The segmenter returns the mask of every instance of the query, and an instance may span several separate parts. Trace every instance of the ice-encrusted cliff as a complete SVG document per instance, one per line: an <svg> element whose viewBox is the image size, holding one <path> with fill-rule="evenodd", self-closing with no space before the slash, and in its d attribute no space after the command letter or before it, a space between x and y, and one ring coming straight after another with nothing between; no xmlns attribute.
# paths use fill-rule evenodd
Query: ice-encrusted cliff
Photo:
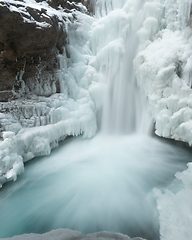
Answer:
<svg viewBox="0 0 192 240"><path fill-rule="evenodd" d="M156 123L156 134L163 137L179 140L192 144L192 104L192 94L191 85L192 69L191 64L192 48L191 43L192 39L191 16L191 1L173 1L170 0L166 1L156 1L146 2L144 7L145 19L143 26L138 33L141 42L140 51L135 60L135 64L137 79L139 84L144 90L148 98L151 112Z"/></svg>
<svg viewBox="0 0 192 240"><path fill-rule="evenodd" d="M57 92L60 92L60 88L58 78L55 74L55 72L59 67L59 62L56 55L63 53L63 47L66 43L68 24L74 22L78 11L84 12L88 11L82 4L68 1L33 1L29 0L23 1L0 1L0 70L1 74L0 83L0 101L5 101L21 97L27 94L32 93L41 96L49 96Z"/></svg>
<svg viewBox="0 0 192 240"><path fill-rule="evenodd" d="M87 44L89 38L91 26L95 18L88 15L85 7L79 3L74 4L64 0L64 7L60 6L56 9L50 6L55 2L53 0L50 5L45 1L38 2L30 0L22 1L13 1L1 1L0 4L3 21L6 21L6 16L9 16L14 27L13 19L17 20L15 24L16 28L22 26L24 33L20 30L13 32L13 39L8 33L4 35L1 54L2 55L2 63L1 67L6 68L10 74L14 74L9 68L14 67L19 69L20 65L5 64L9 56L10 46L9 41L14 40L15 46L15 51L12 56L20 54L20 59L15 58L14 62L25 60L24 66L16 75L17 89L13 80L9 86L13 88L8 92L5 79L1 75L6 90L1 92L4 97L8 93L9 100L0 103L0 125L1 129L0 158L0 185L9 180L16 180L18 174L23 171L23 162L38 156L50 154L51 149L57 146L59 141L63 139L68 135L78 135L83 133L85 137L92 137L96 131L96 107L91 96L91 91L94 95L94 87L89 91L92 81L98 81L97 77L93 78L95 73L88 65L87 67L91 53ZM15 32L21 35L21 40L16 40ZM7 22L2 28L6 28L8 24ZM50 44L51 49L47 49ZM37 62L34 57L38 57ZM27 60L31 57L31 61Z"/></svg>
<svg viewBox="0 0 192 240"><path fill-rule="evenodd" d="M149 1L144 5L145 19L143 26L138 33L141 43L139 52L134 61L137 79L138 83L144 91L148 99L151 113L155 122L156 134L160 136L186 142L192 145L192 52L192 25L191 0L169 0L165 1ZM154 190L157 200L157 205L159 213L160 227L160 240L169 240L190 239L192 234L191 227L192 221L191 200L191 194L192 166L189 162L188 169L181 173L177 173L175 181L164 191Z"/></svg>

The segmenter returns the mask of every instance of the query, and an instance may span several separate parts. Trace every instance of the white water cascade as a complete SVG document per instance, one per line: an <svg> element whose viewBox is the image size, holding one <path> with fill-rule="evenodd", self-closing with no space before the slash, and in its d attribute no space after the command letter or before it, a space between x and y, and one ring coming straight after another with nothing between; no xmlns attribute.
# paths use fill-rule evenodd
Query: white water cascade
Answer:
<svg viewBox="0 0 192 240"><path fill-rule="evenodd" d="M147 106L135 78L133 63L139 44L137 37L137 31L142 26L144 19L143 5L145 1L127 0L96 0L95 17L93 18L84 14L79 14L78 22L69 24L68 35L68 44L66 48L66 54L60 57L61 61L60 78L65 104L70 113L58 108L61 119L66 118L68 124L66 128L74 135L81 130L88 138L94 134L96 128L95 119L96 112L102 107L101 130L96 136L90 139L83 139L81 136L64 140L56 150L49 156L38 158L27 164L24 172L15 183L7 183L0 191L0 239L26 233L41 233L60 228L68 228L86 233L101 231L119 232L134 237L140 237L150 240L160 240L158 213L153 189L157 188L163 191L174 178L175 172L180 171L186 168L186 162L190 161L191 155L187 150L170 145L146 134L150 132L151 120L147 112ZM154 26L145 22L149 28Z"/></svg>
<svg viewBox="0 0 192 240"><path fill-rule="evenodd" d="M108 25L111 31L110 36L107 35L106 38L114 38L102 49L106 49L106 54L108 54L108 59L107 57L99 63L99 69L103 76L103 81L106 85L106 90L104 98L102 121L102 131L109 134L113 133L118 134L128 134L132 133L143 134L143 133L148 134L152 123L147 111L147 104L145 99L137 85L137 83L134 71L133 62L137 52L139 44L139 40L137 36L137 32L141 27L144 19L142 8L144 1L142 0L132 1L134 2L128 1L106 1L98 0L96 8L96 16L103 18L105 23L105 16L109 15L108 18L119 18L119 22L113 23L117 26ZM100 47L98 43L97 50ZM123 12L124 16L120 17ZM121 13L120 9L124 9ZM125 15L126 11L129 12ZM96 52L95 54L100 55Z"/></svg>

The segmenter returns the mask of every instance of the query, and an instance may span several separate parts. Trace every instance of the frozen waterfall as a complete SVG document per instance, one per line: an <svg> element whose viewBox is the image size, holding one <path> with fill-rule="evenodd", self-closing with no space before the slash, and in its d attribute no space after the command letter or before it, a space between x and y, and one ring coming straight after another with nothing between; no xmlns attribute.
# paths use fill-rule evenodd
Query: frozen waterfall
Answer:
<svg viewBox="0 0 192 240"><path fill-rule="evenodd" d="M137 84L134 70L133 61L137 53L139 45L139 40L137 33L141 27L144 20L143 0L131 1L126 1L98 0L95 4L95 12L96 18L91 27L89 34L90 34L88 42L86 43L87 37L84 29L89 27L86 19L83 20L84 28L76 26L79 30L77 32L74 27L69 27L68 45L65 48L65 54L59 57L61 61L60 80L61 90L68 97L75 100L81 107L81 103L85 103L81 98L87 99L87 107L95 112L102 107L101 128L103 133L128 134L138 133L143 134L149 133L152 122L148 114L148 109L146 100ZM81 129L85 136L92 137L95 129L93 116L89 129L87 122L83 123ZM95 103L96 109L92 106L91 99ZM67 53L71 57L67 58ZM87 124L87 128L83 125Z"/></svg>
<svg viewBox="0 0 192 240"><path fill-rule="evenodd" d="M27 161L35 156L48 155L53 147L59 146L51 155L37 158L26 164L25 171L18 179L16 183L7 183L0 191L0 238L10 237L26 233L41 233L60 228L67 228L80 231L85 234L100 231L119 232L134 237L140 237L150 240L170 240L174 230L173 222L179 225L171 200L176 204L182 199L182 194L187 197L188 192L182 191L177 197L177 192L182 187L177 179L183 179L189 189L190 181L178 174L176 181L174 174L187 168L186 163L191 160L191 152L148 135L153 124L151 118L148 114L148 107L143 92L148 95L151 111L157 120L158 131L169 134L180 121L180 115L188 121L190 116L189 103L186 99L186 86L179 90L180 95L185 97L181 103L175 94L169 96L170 92L180 88L179 82L181 59L187 66L183 73L189 77L190 62L185 61L190 54L181 55L187 48L181 38L178 26L185 25L190 17L189 13L182 5L182 1L185 5L192 1L169 0L165 1L157 0L96 0L95 5L95 17L82 13L75 13L76 21L67 21L68 37L64 54L59 56L60 60L60 68L58 74L62 93L52 96L45 105L39 104L38 112L43 112L43 106L48 106L50 120L48 125L24 129L16 136L10 133L6 133L3 147L9 144L11 152L3 150L4 162L9 171L4 173L8 180L16 178L18 165L14 165L15 169L9 169L9 163L16 159L22 166L22 159ZM176 112L176 116L172 119L168 108L177 109L178 105L183 107L188 106L186 116ZM58 145L58 141L68 136L84 135L66 139ZM102 127L94 138L97 128L96 119ZM172 77L178 75L171 89L170 84ZM186 216L180 208L181 219L184 223ZM187 12L189 17L181 21L182 16ZM161 59L161 50L165 47L164 54ZM158 210L163 212L159 220ZM170 118L172 122L171 129L168 123ZM181 57L175 58L175 51ZM175 38L178 43L172 46ZM167 191L167 185L173 192ZM167 217L171 219L167 225ZM189 36L189 30L184 35ZM191 171L185 171L186 176ZM175 237L175 240L185 239ZM171 232L167 238L165 234ZM181 236L186 235L184 230ZM167 212L167 202L169 208Z"/></svg>
<svg viewBox="0 0 192 240"><path fill-rule="evenodd" d="M152 122L148 114L148 109L146 100L143 95L143 94L137 85L137 83L134 71L133 61L136 55L138 49L139 43L137 32L141 27L144 19L144 13L141 9L144 1L138 0L136 1L119 1L118 5L115 1L98 1L99 9L96 11L100 12L100 16L109 15L110 21L112 17L120 18L117 26L108 26L110 30L114 31L114 39L106 45L106 54L108 55L105 60L100 62L100 70L104 76L104 81L106 85L106 89L104 99L102 121L102 131L107 133L124 134L136 133L139 134L149 134ZM121 10L119 10L120 6L125 11L126 7L130 9L130 12L125 16L123 16ZM125 17L128 21L125 21ZM113 13L109 12L113 11Z"/></svg>

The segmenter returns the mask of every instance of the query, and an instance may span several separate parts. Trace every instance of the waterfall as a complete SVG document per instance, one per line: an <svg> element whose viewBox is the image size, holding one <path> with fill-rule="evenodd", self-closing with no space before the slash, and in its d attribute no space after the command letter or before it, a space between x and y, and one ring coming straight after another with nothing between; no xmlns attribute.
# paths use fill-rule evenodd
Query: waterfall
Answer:
<svg viewBox="0 0 192 240"><path fill-rule="evenodd" d="M137 85L137 83L135 75L133 62L137 52L139 44L139 41L137 36L137 32L141 27L143 19L143 13L141 9L144 1L139 0L132 2L123 0L119 1L105 0L106 1L98 0L96 6L96 16L104 19L105 22L107 18L112 21L112 18L117 17L117 14L125 14L122 18L119 26L108 26L115 29L111 29L106 38L110 39L110 43L106 43L102 50L108 55L108 58L100 63L100 72L104 75L102 80L106 85L104 97L102 120L102 132L113 134L129 134L133 133L146 134L150 132L151 120L147 111L147 103L141 91Z"/></svg>
<svg viewBox="0 0 192 240"><path fill-rule="evenodd" d="M147 111L148 107L137 81L144 89L148 87L152 93L156 90L160 81L150 84L153 67L149 69L147 64L143 66L137 80L135 76L134 64L137 67L147 59L142 58L142 52L138 53L139 57L134 60L141 46L151 46L160 35L153 39L154 35L165 26L164 7L159 1L150 1L138 0L96 0L95 5L95 17L82 13L78 13L74 22L69 21L67 30L68 38L64 53L60 58L61 64L58 72L60 79L61 93L52 98L49 104L52 108L51 123L44 128L40 127L31 130L31 136L27 132L20 141L25 147L27 157L50 151L50 144L57 145L57 140L66 135L74 136L84 134L85 139L81 137L65 139L51 155L29 162L23 175L19 177L17 182L8 184L1 190L0 201L0 238L27 233L41 233L60 228L67 228L79 231L85 234L101 231L119 232L134 237L140 237L150 240L159 240L162 235L161 225L170 227L172 220L167 223L167 203L156 189L157 196L163 200L158 210L154 193L154 188L164 191L174 178L176 172L184 170L187 162L191 161L191 154L184 149L170 145L156 138L146 136L150 129L151 121ZM159 66L159 58L164 70L167 65L161 57L161 47L157 53L151 49L146 58ZM93 138L97 128L96 123L96 114L102 105L101 134ZM159 118L162 122L161 126L167 132L165 111ZM6 139L16 152L16 144L8 132ZM162 205L165 215L161 221L159 234L159 217L158 212ZM167 20L167 26L174 27L174 15ZM165 80L169 71L162 71L159 80ZM172 4L176 0L165 1L169 6L166 11L172 10ZM10 162L18 155L12 154L11 158L5 155L5 160ZM175 107L175 98L171 98L169 104ZM160 102L159 107L164 107L165 102ZM164 43L164 39L158 39L158 43ZM187 214L182 214L185 223ZM179 122L177 118L173 118L173 122ZM177 40L175 36L168 41ZM143 41L139 47L139 38ZM166 190L166 195L173 195ZM175 55L176 51L172 50L171 54ZM163 95L158 91L161 100ZM172 208L176 208L170 200ZM180 219L174 221L180 224ZM191 67L191 60L187 64ZM157 100L151 97L150 101Z"/></svg>

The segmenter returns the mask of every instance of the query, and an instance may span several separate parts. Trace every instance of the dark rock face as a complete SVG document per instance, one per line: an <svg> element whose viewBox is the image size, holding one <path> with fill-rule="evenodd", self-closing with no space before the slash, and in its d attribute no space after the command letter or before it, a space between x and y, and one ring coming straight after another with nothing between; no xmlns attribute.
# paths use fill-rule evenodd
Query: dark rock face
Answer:
<svg viewBox="0 0 192 240"><path fill-rule="evenodd" d="M21 4L15 3L7 3L5 1L0 3L0 86L0 101L5 101L19 97L30 92L37 95L44 96L49 96L57 92L60 92L59 81L54 71L59 68L59 62L57 58L58 53L63 53L63 46L66 44L67 32L65 28L65 23L66 19L61 19L55 14L49 15L46 8L33 8L24 5L24 1L21 1ZM85 11L87 9L78 4L83 1L47 0L47 2L53 9L61 9L62 7L64 12L69 12L75 9L81 11ZM23 11L17 10L19 9L26 9ZM42 2L41 0L37 0L37 2Z"/></svg>

